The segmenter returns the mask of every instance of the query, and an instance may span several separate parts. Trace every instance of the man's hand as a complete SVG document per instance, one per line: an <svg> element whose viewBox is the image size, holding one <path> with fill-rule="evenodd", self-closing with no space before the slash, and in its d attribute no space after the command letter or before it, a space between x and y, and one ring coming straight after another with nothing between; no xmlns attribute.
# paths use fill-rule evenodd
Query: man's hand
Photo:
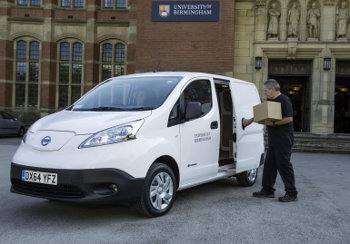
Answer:
<svg viewBox="0 0 350 244"><path fill-rule="evenodd" d="M258 123L264 125L270 126L274 126L275 125L274 122L273 122L269 120L261 120L263 121L259 121Z"/></svg>
<svg viewBox="0 0 350 244"><path fill-rule="evenodd" d="M269 120L268 119L265 123L265 125L270 126L274 126L274 122L273 122Z"/></svg>
<svg viewBox="0 0 350 244"><path fill-rule="evenodd" d="M253 118L249 119L243 119L242 122L243 127L249 126L254 120Z"/></svg>

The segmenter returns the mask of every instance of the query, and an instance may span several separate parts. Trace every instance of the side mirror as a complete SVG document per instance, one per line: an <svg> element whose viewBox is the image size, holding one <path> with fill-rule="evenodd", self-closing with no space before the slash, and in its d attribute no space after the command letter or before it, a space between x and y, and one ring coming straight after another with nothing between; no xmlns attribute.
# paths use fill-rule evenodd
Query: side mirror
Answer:
<svg viewBox="0 0 350 244"><path fill-rule="evenodd" d="M187 120L194 119L200 117L202 113L201 110L201 103L199 102L190 102L186 105L185 114L185 119Z"/></svg>

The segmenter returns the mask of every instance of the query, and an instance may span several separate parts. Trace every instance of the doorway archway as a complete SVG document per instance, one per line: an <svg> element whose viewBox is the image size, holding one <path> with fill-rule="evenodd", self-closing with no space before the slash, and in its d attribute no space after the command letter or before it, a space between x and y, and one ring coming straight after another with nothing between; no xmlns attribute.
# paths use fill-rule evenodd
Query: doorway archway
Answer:
<svg viewBox="0 0 350 244"><path fill-rule="evenodd" d="M294 131L299 132L310 132L310 126L311 86L311 61L307 60L303 61L277 60L269 60L269 78L276 79L279 83L281 87L281 92L286 95L290 98L293 104L293 113Z"/></svg>

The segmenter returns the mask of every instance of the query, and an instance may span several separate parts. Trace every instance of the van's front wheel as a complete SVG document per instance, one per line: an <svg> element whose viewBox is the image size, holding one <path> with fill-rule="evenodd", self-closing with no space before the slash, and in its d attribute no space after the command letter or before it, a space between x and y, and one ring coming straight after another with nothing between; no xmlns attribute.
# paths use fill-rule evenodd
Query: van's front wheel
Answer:
<svg viewBox="0 0 350 244"><path fill-rule="evenodd" d="M258 168L250 170L241 173L236 176L238 184L242 186L246 186L246 187L254 185L255 181L256 182L258 174Z"/></svg>
<svg viewBox="0 0 350 244"><path fill-rule="evenodd" d="M156 217L161 216L165 214L169 211L173 204L175 198L176 192L176 182L175 177L171 169L166 164L156 163L151 166L146 177L142 197L137 203L136 207L140 213L149 217Z"/></svg>

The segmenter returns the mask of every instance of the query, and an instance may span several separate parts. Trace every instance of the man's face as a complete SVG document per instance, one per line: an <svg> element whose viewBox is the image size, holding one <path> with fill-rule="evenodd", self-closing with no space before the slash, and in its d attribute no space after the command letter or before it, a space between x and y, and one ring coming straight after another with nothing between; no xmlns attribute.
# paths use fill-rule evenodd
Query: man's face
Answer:
<svg viewBox="0 0 350 244"><path fill-rule="evenodd" d="M268 97L266 98L272 99L273 99L273 98L275 94L275 89L273 86L271 89L265 86L264 87L264 94Z"/></svg>

